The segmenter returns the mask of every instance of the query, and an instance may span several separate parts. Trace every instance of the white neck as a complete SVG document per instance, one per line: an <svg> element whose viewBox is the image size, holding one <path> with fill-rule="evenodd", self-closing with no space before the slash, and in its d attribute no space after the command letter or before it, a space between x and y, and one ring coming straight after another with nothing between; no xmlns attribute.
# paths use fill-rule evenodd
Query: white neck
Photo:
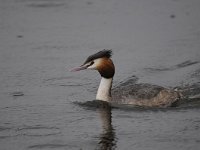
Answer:
<svg viewBox="0 0 200 150"><path fill-rule="evenodd" d="M102 77L101 80L97 93L96 98L98 100L108 101L107 102L111 101L111 92L112 82L113 78L105 79L107 78Z"/></svg>

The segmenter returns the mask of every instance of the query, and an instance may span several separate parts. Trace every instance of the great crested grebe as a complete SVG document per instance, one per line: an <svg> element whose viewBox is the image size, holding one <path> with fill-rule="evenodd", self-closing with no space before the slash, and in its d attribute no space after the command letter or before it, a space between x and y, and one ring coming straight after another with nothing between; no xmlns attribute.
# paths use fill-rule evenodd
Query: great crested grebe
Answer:
<svg viewBox="0 0 200 150"><path fill-rule="evenodd" d="M88 57L84 63L79 67L75 68L71 70L72 72L77 71L88 69L97 70L100 74L102 78L101 79L99 87L96 95L96 99L99 100L105 101L110 103L125 104L130 104L138 106L151 107L164 107L171 106L176 103L178 102L181 97L181 93L177 91L159 86L145 83L137 84L132 84L131 81L128 81L117 89L117 88L114 89L111 94L112 83L115 72L115 67L112 60L111 59L112 51L110 50L102 50Z"/></svg>

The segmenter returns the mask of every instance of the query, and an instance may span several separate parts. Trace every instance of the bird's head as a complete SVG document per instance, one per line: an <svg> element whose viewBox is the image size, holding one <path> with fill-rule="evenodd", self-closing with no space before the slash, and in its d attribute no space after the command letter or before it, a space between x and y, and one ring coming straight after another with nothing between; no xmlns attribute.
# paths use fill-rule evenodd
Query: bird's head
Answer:
<svg viewBox="0 0 200 150"><path fill-rule="evenodd" d="M112 55L112 51L110 50L103 50L101 51L100 51L88 57L84 63L80 66L73 69L70 71L78 71L87 69L98 70L98 71L102 77L107 78L111 78L113 77L115 72L115 68L113 63L111 59L110 59Z"/></svg>

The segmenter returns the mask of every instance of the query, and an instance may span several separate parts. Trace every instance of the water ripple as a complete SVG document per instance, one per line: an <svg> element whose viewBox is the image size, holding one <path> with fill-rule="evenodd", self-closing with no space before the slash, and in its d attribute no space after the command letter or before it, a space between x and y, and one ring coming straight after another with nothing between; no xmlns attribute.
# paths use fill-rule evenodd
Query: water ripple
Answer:
<svg viewBox="0 0 200 150"><path fill-rule="evenodd" d="M150 68L143 68L146 70L152 72L168 71L171 71L182 68L194 65L199 63L199 61L194 61L188 60L186 61L185 61L174 66L168 67L153 68L149 67Z"/></svg>
<svg viewBox="0 0 200 150"><path fill-rule="evenodd" d="M2 126L0 128L0 139L4 139L17 136L17 134L14 129L15 128L10 127Z"/></svg>
<svg viewBox="0 0 200 150"><path fill-rule="evenodd" d="M84 79L85 82L84 83L80 81L83 81L83 79L75 78L71 76L67 76L69 77L56 77L47 79L46 78L43 82L48 85L59 86L70 86L68 87L75 86L80 86L92 84L89 82L87 82L87 79Z"/></svg>
<svg viewBox="0 0 200 150"><path fill-rule="evenodd" d="M55 127L51 127L38 125L36 126L25 126L21 128L16 129L22 134L28 136L47 136L56 135L61 133L59 129L60 128Z"/></svg>
<svg viewBox="0 0 200 150"><path fill-rule="evenodd" d="M60 129L56 127L51 127L39 125L35 125L37 126L26 126L15 128L17 127L10 127L0 126L0 139L11 138L11 137L20 136L29 136L33 137L34 135L34 137L43 136L48 136L57 135L61 133Z"/></svg>
<svg viewBox="0 0 200 150"><path fill-rule="evenodd" d="M70 145L64 144L39 144L37 145L33 145L28 147L28 149L52 149L65 148L69 146Z"/></svg>

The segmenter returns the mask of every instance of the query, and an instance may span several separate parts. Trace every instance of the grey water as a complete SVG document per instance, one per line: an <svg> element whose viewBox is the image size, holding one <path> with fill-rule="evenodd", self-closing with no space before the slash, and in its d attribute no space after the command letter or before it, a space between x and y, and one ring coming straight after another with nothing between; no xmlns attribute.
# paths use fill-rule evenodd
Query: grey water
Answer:
<svg viewBox="0 0 200 150"><path fill-rule="evenodd" d="M110 149L123 150L153 150L158 149L169 150L197 150L200 146L200 20L200 0L194 0L117 0L24 0L0 0L0 150L91 150L97 149L106 150ZM137 108L126 106L120 106L112 108L107 104L94 100L100 77L97 71L84 71L76 73L69 72L70 69L79 65L90 55L102 49L112 49L114 54L112 58L116 67L116 74L114 78L114 87L128 80L133 80L139 83L148 83L181 90L186 98L178 107L157 109Z"/></svg>

